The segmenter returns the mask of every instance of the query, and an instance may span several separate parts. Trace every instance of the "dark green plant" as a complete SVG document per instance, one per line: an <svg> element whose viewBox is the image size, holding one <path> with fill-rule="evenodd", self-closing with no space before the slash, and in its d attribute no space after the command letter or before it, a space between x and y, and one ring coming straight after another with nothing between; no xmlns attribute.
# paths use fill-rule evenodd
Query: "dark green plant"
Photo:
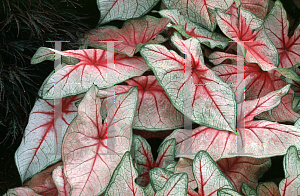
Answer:
<svg viewBox="0 0 300 196"><path fill-rule="evenodd" d="M36 66L30 65L30 58L39 47L47 44L46 41L57 40L69 40L70 42L63 45L64 49L77 49L79 45L77 35L75 34L83 32L90 28L83 20L88 18L82 14L78 13L77 9L82 6L78 0L3 0L0 4L0 97L0 122L1 134L0 139L1 144L4 142L12 139L11 145L13 144L17 136L23 132L27 123L30 111L36 98L39 87L44 79L43 75L47 76L47 72L52 71L54 67L49 67L45 70L41 70Z"/></svg>

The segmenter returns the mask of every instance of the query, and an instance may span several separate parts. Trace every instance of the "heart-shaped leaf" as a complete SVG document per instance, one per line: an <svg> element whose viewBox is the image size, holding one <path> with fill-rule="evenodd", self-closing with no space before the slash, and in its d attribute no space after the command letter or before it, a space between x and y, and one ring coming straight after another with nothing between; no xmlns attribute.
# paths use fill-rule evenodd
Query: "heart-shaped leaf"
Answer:
<svg viewBox="0 0 300 196"><path fill-rule="evenodd" d="M132 195L135 196L144 196L144 192L142 188L138 185L135 183L135 179L138 177L138 173L134 167L133 162L131 155L129 151L127 151L123 156L123 157L114 172L107 188L104 196L123 196L121 195L128 196Z"/></svg>
<svg viewBox="0 0 300 196"><path fill-rule="evenodd" d="M155 196L185 196L187 195L188 177L186 173L182 173L178 174L175 174L168 179L163 188L156 193Z"/></svg>
<svg viewBox="0 0 300 196"><path fill-rule="evenodd" d="M276 1L271 11L266 18L264 22L265 30L267 35L277 48L279 55L279 63L278 68L288 68L300 62L300 56L298 51L300 50L300 26L297 27L292 37L288 36L289 27L289 23L286 12L283 7L281 1ZM281 75L278 72L277 75Z"/></svg>
<svg viewBox="0 0 300 196"><path fill-rule="evenodd" d="M270 168L271 164L271 160L270 158L262 159L258 159L249 157L245 157L239 156L240 157L236 157L223 159L217 162L218 165L221 170L233 184L236 190L240 193L242 193L241 188L242 183L245 182L251 186L252 187L256 188L258 184L258 179Z"/></svg>
<svg viewBox="0 0 300 196"><path fill-rule="evenodd" d="M234 187L230 181L222 172L218 167L214 160L211 157L206 151L199 151L196 155L194 160L193 161L193 173L198 186L198 195L201 196L208 196L217 195L218 190L222 189L223 188L228 188L234 190L235 190Z"/></svg>
<svg viewBox="0 0 300 196"><path fill-rule="evenodd" d="M216 26L215 15L215 9L218 9L227 10L231 5L234 1L232 0L221 0L217 1L211 0L193 0L189 1L181 0L163 0L164 5L169 9L176 9L180 11L184 16L188 18L193 22L197 23L209 30L213 32Z"/></svg>
<svg viewBox="0 0 300 196"><path fill-rule="evenodd" d="M118 41L123 41L121 42L114 42L114 48L115 52L128 55L131 58L135 53L139 52L140 48L146 43L161 43L166 41L167 39L160 35L159 34L162 30L166 28L166 25L171 21L166 18L156 18L152 16L147 15L144 17L136 19L132 19L125 22L121 30L114 26L106 26L97 28L92 30L86 34L85 33L85 38L88 38L88 44L93 47L105 50L107 50L107 46L105 42L98 42L103 40Z"/></svg>
<svg viewBox="0 0 300 196"><path fill-rule="evenodd" d="M128 85L116 85L105 90L99 90L98 97L103 98L107 97L112 98L118 94L127 92L132 86L137 86L139 94L138 104L133 123L133 129L145 130L150 131L159 131L175 129L183 127L184 121L184 115L173 106L164 90L153 75L148 76L144 76L136 77L129 79L125 81ZM101 107L102 118L106 111L106 107ZM104 99L103 106L106 106L107 99Z"/></svg>
<svg viewBox="0 0 300 196"><path fill-rule="evenodd" d="M290 88L290 84L274 92L272 92L261 98L253 100L249 100L238 104L239 109L244 108L245 115L245 119L238 119L237 123L245 122L244 131L244 142L240 148L244 148L244 153L251 153L250 157L259 158L265 158L277 155L283 155L291 144L300 149L300 129L297 127L289 125L285 125L274 122L266 121L262 120L258 121L253 120L254 116L262 112L273 109L275 107L279 104L282 96L286 95ZM237 141L241 134L238 128L238 135L231 132L222 131L202 126L198 127L198 128L191 130L178 129L165 139L175 138L177 142L176 149L176 157L184 157L192 159L194 158L194 154L200 150L204 150L208 152L215 161L224 158L229 158L237 156L231 153L237 153ZM186 153L186 149L191 149L191 153Z"/></svg>
<svg viewBox="0 0 300 196"><path fill-rule="evenodd" d="M197 182L195 180L193 173L192 164L193 166L193 160L191 159L184 158L180 158L178 162L175 167L175 172L173 173L180 173L184 172L187 173L189 181L188 184L191 189L196 189L197 187Z"/></svg>
<svg viewBox="0 0 300 196"><path fill-rule="evenodd" d="M163 46L154 44L147 44L141 48L140 52L147 64L153 71L159 83L164 89L175 108L181 112L196 123L221 130L236 132L236 106L235 95L227 84L223 84L223 81L212 71L204 65L204 59L202 55L202 51L198 40L193 37L183 41L179 33L175 33L175 35L171 37L172 42L180 51L186 55L187 59L186 60L174 52L169 50ZM191 100L191 105L185 106L186 100Z"/></svg>
<svg viewBox="0 0 300 196"><path fill-rule="evenodd" d="M299 195L300 193L300 157L299 159L297 148L294 146L290 146L292 147L289 147L285 156L284 155L283 166L285 175L285 179L282 180L279 185L279 188L281 196Z"/></svg>
<svg viewBox="0 0 300 196"><path fill-rule="evenodd" d="M135 161L138 166L139 170L139 176L137 180L138 184L145 187L149 184L149 171L153 168L157 167L164 168L172 161L174 160L175 156L175 150L176 140L174 139L168 140L161 144L158 149L158 156L156 161L154 161L152 154L150 145L148 143L143 137L134 135L133 141L134 145L134 153Z"/></svg>
<svg viewBox="0 0 300 196"><path fill-rule="evenodd" d="M252 13L246 10L242 9L238 9L234 2L231 7L225 12L217 11L216 18L219 26L223 33L236 42L241 45L247 50L245 58L247 62L256 63L265 71L269 71L277 67L278 63L278 53L276 48L267 36L265 31L263 27L263 21Z"/></svg>
<svg viewBox="0 0 300 196"><path fill-rule="evenodd" d="M213 67L212 69L224 82L232 84L234 83L236 84L230 86L232 90L236 93L240 87L243 82L245 83L245 100L251 100L263 97L264 96L273 91L278 90L283 87L287 84L284 80L277 76L276 71L263 71L258 65L254 63L250 63L246 62L244 66L244 79L236 83L237 74L242 74L237 71L237 65L234 65L232 61L232 64L225 64ZM288 121L295 122L300 116L300 115L293 111L292 107L293 91L289 89L289 93L283 97L281 103L275 108L270 111L264 112L255 117L262 119L272 121L283 122ZM236 55L219 52L213 52L209 57L211 62L219 64L223 61L227 59L236 60L238 56ZM218 56L220 59L216 60Z"/></svg>
<svg viewBox="0 0 300 196"><path fill-rule="evenodd" d="M82 98L84 94L62 98L61 103L61 111L55 114L55 107L54 100L48 100L38 99L35 104L30 114L29 119L22 141L15 154L15 160L21 179L22 183L47 167L61 160L61 147L64 135L70 123L75 117L77 113L77 109L74 103Z"/></svg>
<svg viewBox="0 0 300 196"><path fill-rule="evenodd" d="M150 0L146 1L140 0L135 1L125 0L115 0L109 1L101 0L97 0L98 10L99 8L100 14L100 19L98 25L99 26L109 22L113 20L126 20L132 18L136 18L141 16L145 14L153 8L159 1L160 0Z"/></svg>
<svg viewBox="0 0 300 196"><path fill-rule="evenodd" d="M72 190L70 195L97 195L104 192L108 184L114 170L117 166L125 152L130 150L132 139L132 130L131 128L136 106L138 95L137 87L131 88L128 93L121 94L116 97L114 107L110 106L107 114L106 122L102 123L101 115L100 111L101 101L96 95L99 89L95 86L92 86L81 102L78 108L78 113L76 117L72 122L68 128L63 143L63 154L64 172L67 179L70 184Z"/></svg>
<svg viewBox="0 0 300 196"><path fill-rule="evenodd" d="M250 11L258 17L262 19L264 19L267 13L269 5L269 0L241 0L241 8L245 9Z"/></svg>
<svg viewBox="0 0 300 196"><path fill-rule="evenodd" d="M188 18L182 15L181 15L179 11L175 9L170 9L172 10L163 10L159 11L159 14L163 17L169 18L172 22L174 25L169 26L174 28L184 36L184 37L189 38L193 37L198 39L201 43L211 48L220 47L218 48L224 49L228 44L229 39L215 32L212 32L197 24L193 22Z"/></svg>
<svg viewBox="0 0 300 196"><path fill-rule="evenodd" d="M164 185L170 177L174 175L174 173L162 168L156 167L152 169L151 169L149 173L149 177L150 179L151 185L154 191L157 192L162 189Z"/></svg>
<svg viewBox="0 0 300 196"><path fill-rule="evenodd" d="M98 49L69 50L61 52L51 49L54 51L62 54L62 55L76 58L80 60L78 64L67 65L57 71L52 73L46 80L40 89L43 89L41 95L43 99L56 99L73 95L84 93L94 84L98 86L101 89L109 87L124 81L132 77L141 75L149 69L142 57L128 57L127 55L115 53L114 56L114 60L115 70L107 66L107 51ZM106 74L109 69L110 74ZM61 94L57 92L61 91Z"/></svg>

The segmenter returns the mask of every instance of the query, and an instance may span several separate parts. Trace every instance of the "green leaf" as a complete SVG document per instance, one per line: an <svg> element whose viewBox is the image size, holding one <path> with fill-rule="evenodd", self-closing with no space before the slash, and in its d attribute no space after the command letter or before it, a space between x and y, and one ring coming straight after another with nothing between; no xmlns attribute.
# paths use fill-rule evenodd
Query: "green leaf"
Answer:
<svg viewBox="0 0 300 196"><path fill-rule="evenodd" d="M300 82L300 78L296 72L289 68L275 68L274 70L278 71L280 73L287 78L288 78L295 81Z"/></svg>
<svg viewBox="0 0 300 196"><path fill-rule="evenodd" d="M167 180L167 181L162 189L157 192L155 196L186 196L187 194L188 181L188 177L186 173L178 173L180 174L175 174Z"/></svg>
<svg viewBox="0 0 300 196"><path fill-rule="evenodd" d="M137 196L143 196L144 194L142 187L141 187L135 183L135 179L138 177L138 173L134 167L133 162L131 155L129 151L127 151L123 156L123 157L119 164L115 170L107 188L104 196L116 196L116 195L120 196L125 195L123 196L128 196L132 195Z"/></svg>

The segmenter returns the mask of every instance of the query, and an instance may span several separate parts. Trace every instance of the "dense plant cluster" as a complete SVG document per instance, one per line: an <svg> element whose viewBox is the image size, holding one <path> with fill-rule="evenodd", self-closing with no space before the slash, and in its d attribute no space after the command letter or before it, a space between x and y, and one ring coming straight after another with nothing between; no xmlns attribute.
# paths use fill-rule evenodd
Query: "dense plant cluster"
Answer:
<svg viewBox="0 0 300 196"><path fill-rule="evenodd" d="M39 97L31 111L22 141L14 157L24 187L9 189L6 195L129 195L148 196L187 195L191 196L226 195L238 196L245 195L279 195L284 196L300 194L300 160L298 152L300 148L300 71L298 67L300 60L299 50L300 24L294 29L295 21L289 19L284 7L280 1L221 0L217 3L192 0L193 4L176 0L162 0L159 11L153 10L158 16L146 15L159 1L153 1L136 3L120 1L112 2L97 0L100 13L99 27L86 32L81 36L79 49L72 49L59 51L49 47L39 47L31 60L31 64L38 64L48 60L54 60L57 54L61 55L61 62L58 69L53 71L44 81L38 92ZM271 165L271 157L283 155L284 178L277 185L273 182L257 183ZM157 158L153 156L151 147L142 133L149 132L152 136L171 129L169 135L162 136L163 141L157 151ZM116 19L126 20L121 28L106 24Z"/></svg>

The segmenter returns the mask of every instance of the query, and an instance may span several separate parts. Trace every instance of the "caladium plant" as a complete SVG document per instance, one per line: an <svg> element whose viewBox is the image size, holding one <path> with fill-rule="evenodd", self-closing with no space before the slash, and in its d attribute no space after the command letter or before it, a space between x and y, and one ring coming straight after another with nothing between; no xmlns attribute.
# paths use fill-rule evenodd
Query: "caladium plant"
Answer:
<svg viewBox="0 0 300 196"><path fill-rule="evenodd" d="M155 11L161 18L148 15L144 16L158 1L142 1L130 2L116 0L109 2L97 0L101 15L98 27L86 33L82 39L83 45L77 50L58 51L50 48L40 47L32 58L32 65L47 60L55 60L55 53L62 56L61 69L52 72L44 82L39 92L40 97L31 112L22 142L14 156L24 188L17 188L8 191L6 195L143 195L147 196L188 195L299 195L300 185L299 177L300 123L298 110L299 106L291 103L297 99L296 94L300 71L296 67L299 62L298 37L300 26L292 37L288 37L288 24L287 15L280 1L253 1L245 0L215 1L194 0L190 1L162 1L161 10ZM270 168L271 156L285 155L284 162L285 178L278 186L272 182L259 184L258 179ZM174 131L166 137L158 149L158 156L156 160L146 139L139 135L133 135L133 129L151 132ZM121 29L103 24L116 19L127 20ZM239 63L244 57L243 80L235 80L240 73ZM60 115L55 114L55 104L57 99L61 99ZM103 41L116 42L112 50ZM246 94L243 101L236 98ZM242 53L237 53L237 48L242 48ZM286 121L295 125L285 125Z"/></svg>

